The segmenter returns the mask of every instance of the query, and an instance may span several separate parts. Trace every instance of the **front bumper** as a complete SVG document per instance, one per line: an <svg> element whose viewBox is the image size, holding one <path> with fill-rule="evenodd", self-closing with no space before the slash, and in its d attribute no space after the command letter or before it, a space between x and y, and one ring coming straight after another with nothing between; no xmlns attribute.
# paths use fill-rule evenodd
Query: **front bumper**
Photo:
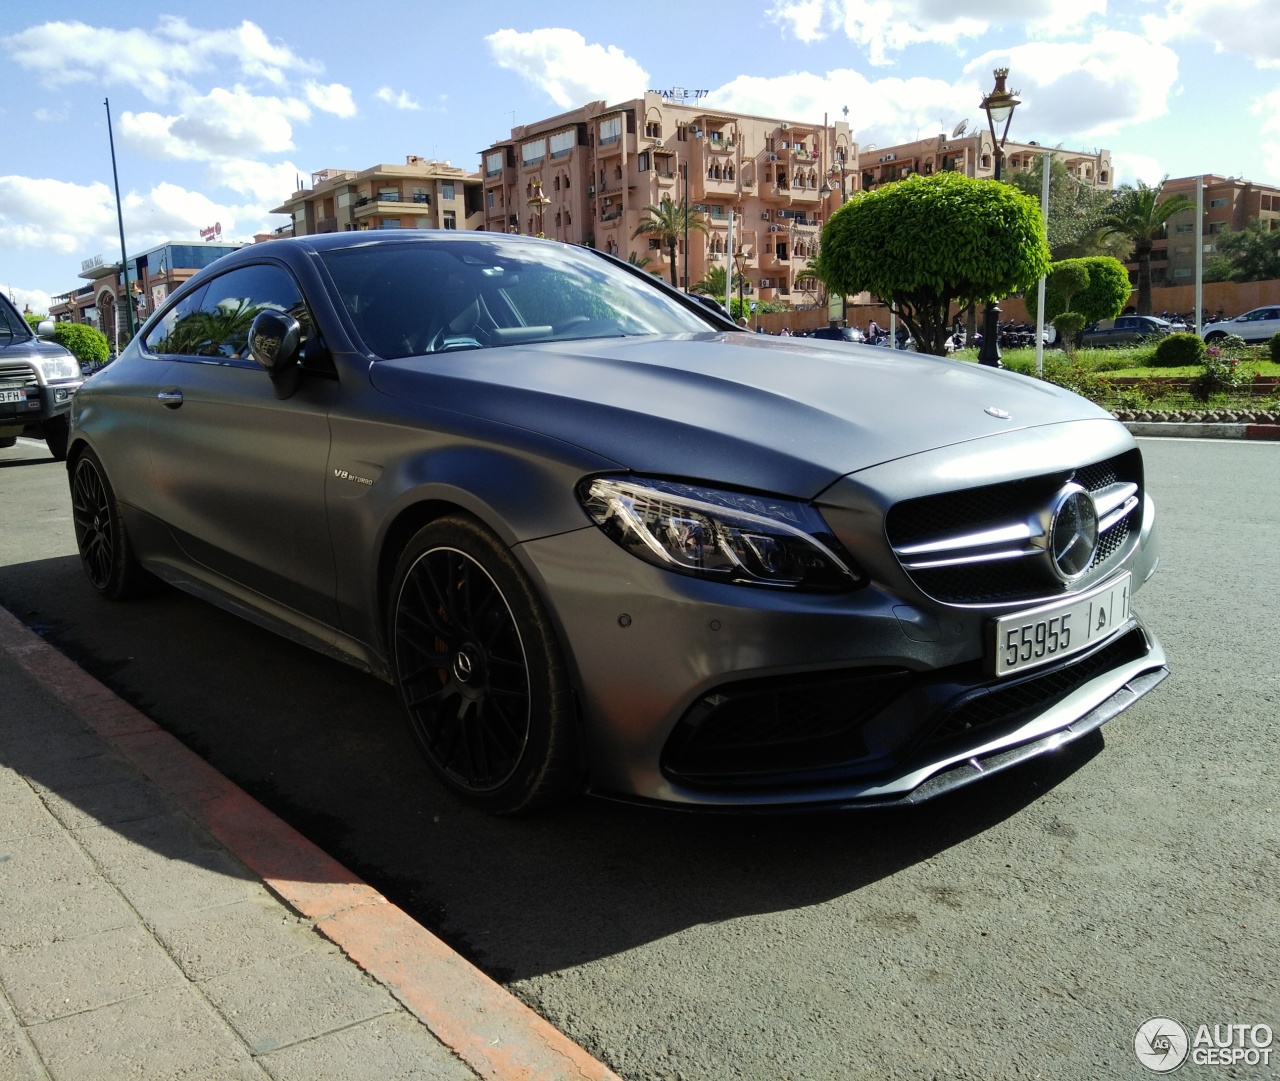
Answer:
<svg viewBox="0 0 1280 1081"><path fill-rule="evenodd" d="M1167 675L1165 654L1155 637L1135 618L1092 651L1011 679L994 680L985 667L983 645L993 610L939 604L900 581L838 595L803 594L713 583L663 572L629 555L594 527L518 545L515 551L547 600L575 677L584 724L591 789L607 795L701 807L876 806L918 802L1076 739L1133 703ZM814 723L832 751L827 761L801 756L784 740L743 758L741 745L729 747L721 769L705 753L697 769L680 752L692 719L747 687L778 688L780 702L792 688L852 681L844 700L815 697L816 707L779 719L779 725ZM1135 592L1154 570L1159 557L1150 505L1122 569L1132 572ZM845 729L835 735L821 726L824 712L847 714Z"/></svg>

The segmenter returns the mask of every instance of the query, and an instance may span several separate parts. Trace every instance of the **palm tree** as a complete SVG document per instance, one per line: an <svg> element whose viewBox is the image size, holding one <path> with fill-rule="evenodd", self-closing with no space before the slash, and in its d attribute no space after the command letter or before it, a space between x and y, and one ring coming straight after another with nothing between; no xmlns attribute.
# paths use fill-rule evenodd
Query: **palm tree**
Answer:
<svg viewBox="0 0 1280 1081"><path fill-rule="evenodd" d="M707 225L701 214L695 211L690 212L687 207L673 202L669 196L663 196L658 205L648 204L643 208L643 216L632 236L633 239L645 235L657 234L669 251L671 263L670 275L672 287L677 287L676 260L677 245L686 232L699 232L705 235L708 231Z"/></svg>
<svg viewBox="0 0 1280 1081"><path fill-rule="evenodd" d="M633 251L628 254L628 263L639 269L646 269L649 273L660 277L661 273L659 269L652 269L648 266L652 261L651 257L647 255L639 255Z"/></svg>
<svg viewBox="0 0 1280 1081"><path fill-rule="evenodd" d="M709 267L703 278L691 287L691 292L714 297L725 297L727 272L726 266L716 264ZM740 274L735 273L733 277L733 287L737 287L741 280Z"/></svg>
<svg viewBox="0 0 1280 1081"><path fill-rule="evenodd" d="M1103 217L1103 236L1117 235L1132 242L1132 254L1138 264L1138 285L1137 314L1151 315L1151 253L1154 240L1165 235L1169 218L1175 214L1195 207L1194 202L1185 195L1176 194L1164 199L1160 198L1167 174L1158 185L1151 187L1139 180L1137 186L1123 185L1117 192L1110 207Z"/></svg>

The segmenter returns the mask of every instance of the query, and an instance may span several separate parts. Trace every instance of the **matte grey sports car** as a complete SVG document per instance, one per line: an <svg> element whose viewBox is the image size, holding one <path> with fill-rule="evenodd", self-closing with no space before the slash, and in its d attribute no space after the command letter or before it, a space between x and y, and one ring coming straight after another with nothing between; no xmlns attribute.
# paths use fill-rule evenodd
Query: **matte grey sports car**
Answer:
<svg viewBox="0 0 1280 1081"><path fill-rule="evenodd" d="M198 273L150 320L130 346L76 395L68 464L77 538L89 581L108 598L124 598L157 577L396 683L425 759L454 793L492 812L518 811L581 790L697 806L878 805L919 801L1061 745L1116 715L1167 675L1162 648L1133 612L1134 595L1156 567L1158 547L1140 452L1125 428L1089 402L1043 382L967 364L840 343L756 335L616 258L553 242L480 232L321 235L248 246Z"/></svg>

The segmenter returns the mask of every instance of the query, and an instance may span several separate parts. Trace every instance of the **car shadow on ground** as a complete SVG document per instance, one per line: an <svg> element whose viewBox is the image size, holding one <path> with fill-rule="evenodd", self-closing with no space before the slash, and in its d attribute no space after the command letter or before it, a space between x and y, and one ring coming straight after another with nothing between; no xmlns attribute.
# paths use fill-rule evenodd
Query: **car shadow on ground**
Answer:
<svg viewBox="0 0 1280 1081"><path fill-rule="evenodd" d="M391 687L173 590L118 606L101 600L84 580L77 556L0 567L0 603L256 798L501 982L531 977L618 953L696 925L809 906L852 893L977 835L1024 809L1098 753L1104 742L1098 732L1047 756L917 808L757 815L697 813L631 805L588 796L523 818L495 819L467 809L440 788L416 752Z"/></svg>

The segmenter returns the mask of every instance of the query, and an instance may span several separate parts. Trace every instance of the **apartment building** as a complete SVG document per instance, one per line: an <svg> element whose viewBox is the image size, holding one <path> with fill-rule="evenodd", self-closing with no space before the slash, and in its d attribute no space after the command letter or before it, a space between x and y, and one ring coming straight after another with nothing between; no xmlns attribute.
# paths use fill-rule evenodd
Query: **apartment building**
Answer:
<svg viewBox="0 0 1280 1081"><path fill-rule="evenodd" d="M1195 201L1197 179L1203 180L1203 237L1205 261L1212 257L1216 250L1216 237L1224 231L1239 231L1259 220L1266 221L1270 229L1280 229L1280 187L1254 183L1243 179L1212 174L1205 174L1201 177L1180 177L1166 181L1162 190L1164 196L1182 194ZM1195 255L1195 211L1190 209L1170 217L1166 237L1154 242L1151 255L1152 285L1184 285L1194 281ZM1137 262L1129 264L1131 276L1136 282Z"/></svg>
<svg viewBox="0 0 1280 1081"><path fill-rule="evenodd" d="M917 173L927 175L943 171L955 171L972 178L992 178L995 166L994 145L989 131L982 129L966 130L967 125L961 124L952 135L941 134L888 147L864 146L858 157L861 185L864 190ZM1114 183L1110 150L1069 150L1054 146L1050 151L1078 181L1102 189L1110 189ZM1019 143L1009 141L1005 143L1002 176L1008 180L1012 173L1033 168L1037 157L1045 153L1046 148L1035 142Z"/></svg>
<svg viewBox="0 0 1280 1081"><path fill-rule="evenodd" d="M846 197L856 188L855 149L847 123L813 123L720 112L652 91L618 105L597 101L563 114L511 129L511 135L482 151L483 228L490 231L537 234L647 261L646 268L670 280L670 254L658 236L635 236L647 205L658 205L664 197L698 211L709 226L706 236L692 230L687 254L681 237L676 257L679 285L701 281L713 265L728 266L728 220L735 216L733 274L745 277L745 293L755 298L796 303L814 299L796 292L796 278L816 252L819 230L829 214L840 205L842 178Z"/></svg>
<svg viewBox="0 0 1280 1081"><path fill-rule="evenodd" d="M159 307L175 289L202 268L243 245L236 242L167 241L128 258L129 288L135 310L135 324L139 324ZM55 320L89 324L103 331L110 342L122 345L127 333L127 317L124 307L124 279L119 261L107 262L100 255L83 261L80 277L90 283L53 298L49 314Z"/></svg>
<svg viewBox="0 0 1280 1081"><path fill-rule="evenodd" d="M311 173L311 187L301 187L271 213L289 214L293 225L277 231L283 235L303 236L329 232L396 228L477 229L482 227L480 178L446 162L407 154L404 165L381 164L362 170L326 169Z"/></svg>

